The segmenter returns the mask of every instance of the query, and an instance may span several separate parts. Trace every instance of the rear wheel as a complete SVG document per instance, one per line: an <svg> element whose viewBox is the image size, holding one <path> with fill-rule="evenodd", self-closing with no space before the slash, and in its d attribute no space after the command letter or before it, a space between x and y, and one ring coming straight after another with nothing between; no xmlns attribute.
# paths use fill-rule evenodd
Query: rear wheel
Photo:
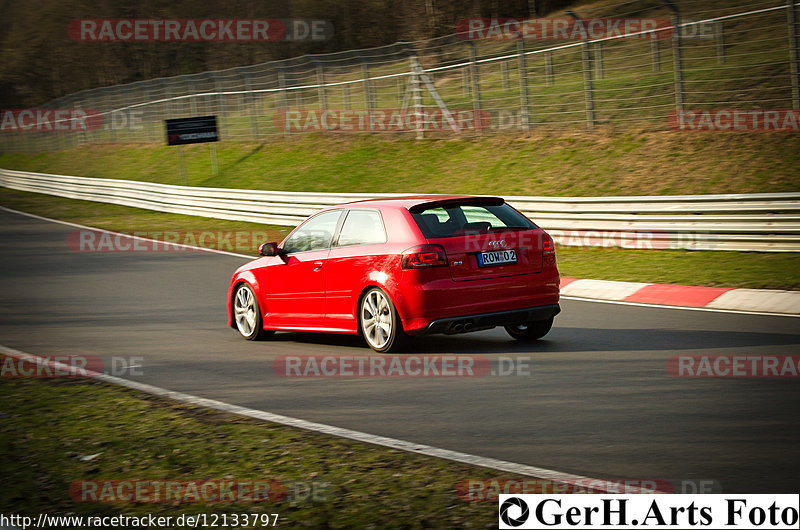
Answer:
<svg viewBox="0 0 800 530"><path fill-rule="evenodd" d="M234 296L233 310L236 326L241 335L248 340L260 340L272 335L274 331L267 331L262 328L263 322L258 302L252 288L246 284L242 284L237 287Z"/></svg>
<svg viewBox="0 0 800 530"><path fill-rule="evenodd" d="M515 339L521 341L532 341L544 337L551 329L553 322L552 316L550 319L538 321L527 322L513 325L505 326L505 329L510 336Z"/></svg>
<svg viewBox="0 0 800 530"><path fill-rule="evenodd" d="M362 334L367 343L373 350L382 353L401 351L410 341L410 337L404 333L399 315L390 298L385 292L378 288L372 288L365 294L360 303L359 310L359 318Z"/></svg>

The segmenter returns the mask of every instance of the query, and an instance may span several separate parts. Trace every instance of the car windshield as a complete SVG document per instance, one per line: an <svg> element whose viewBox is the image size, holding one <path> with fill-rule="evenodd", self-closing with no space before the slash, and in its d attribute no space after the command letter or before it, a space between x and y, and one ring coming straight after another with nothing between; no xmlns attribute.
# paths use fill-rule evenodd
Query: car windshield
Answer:
<svg viewBox="0 0 800 530"><path fill-rule="evenodd" d="M517 229L532 229L537 227L531 221L505 203L497 203L478 204L471 202L467 204L449 204L441 205L433 204L428 207L416 208L412 210L412 216L421 230L424 236L429 239L453 237L471 234Z"/></svg>

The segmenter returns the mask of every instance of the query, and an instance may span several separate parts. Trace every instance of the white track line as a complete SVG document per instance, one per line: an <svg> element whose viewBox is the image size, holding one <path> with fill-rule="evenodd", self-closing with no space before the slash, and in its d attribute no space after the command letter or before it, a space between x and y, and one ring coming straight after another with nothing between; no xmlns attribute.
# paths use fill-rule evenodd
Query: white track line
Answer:
<svg viewBox="0 0 800 530"><path fill-rule="evenodd" d="M56 219L49 218L26 212L16 210L2 206L0 206L0 210L40 220L93 231L107 233L111 235L120 235L133 239L151 242L156 240L133 235L79 224ZM174 243L166 243L181 248L216 253L238 257L245 258L252 260L257 258L257 256L248 255L204 247Z"/></svg>
<svg viewBox="0 0 800 530"><path fill-rule="evenodd" d="M55 361L0 345L0 353L16 359L25 359L61 372L82 375L107 383L125 387L156 396L194 405L306 430L327 434L366 443L485 468L552 481L560 484L585 485L591 482L593 489L614 493L603 488L602 483L611 484L611 490L615 489L613 480L600 480L538 467L469 454L333 426L234 405L219 401L195 396L117 377L81 369ZM637 493L638 488L625 487L628 493ZM652 489L645 493L654 493Z"/></svg>
<svg viewBox="0 0 800 530"><path fill-rule="evenodd" d="M792 317L800 317L800 315L792 314L785 314L709 308L705 308L652 304L633 302L593 299L562 295L561 299L589 302L604 303L639 306L644 307L688 310L765 316ZM123 235L129 237L146 241L154 241L151 239L112 231L45 217L34 214L0 206L0 210L36 219L78 228L107 233L113 235ZM184 248L194 249L206 252L216 253L249 259L250 260L256 259L256 256L241 254L210 248L181 244L180 246Z"/></svg>

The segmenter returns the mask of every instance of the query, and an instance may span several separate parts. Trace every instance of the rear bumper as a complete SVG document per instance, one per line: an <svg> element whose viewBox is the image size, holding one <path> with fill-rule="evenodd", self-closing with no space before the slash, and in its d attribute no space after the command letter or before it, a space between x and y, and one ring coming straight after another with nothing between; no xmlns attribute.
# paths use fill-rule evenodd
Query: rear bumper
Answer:
<svg viewBox="0 0 800 530"><path fill-rule="evenodd" d="M453 334L480 330L495 327L549 319L558 314L560 310L560 304L553 304L536 307L463 316L438 319L429 323L422 333L427 334L434 334L438 333Z"/></svg>

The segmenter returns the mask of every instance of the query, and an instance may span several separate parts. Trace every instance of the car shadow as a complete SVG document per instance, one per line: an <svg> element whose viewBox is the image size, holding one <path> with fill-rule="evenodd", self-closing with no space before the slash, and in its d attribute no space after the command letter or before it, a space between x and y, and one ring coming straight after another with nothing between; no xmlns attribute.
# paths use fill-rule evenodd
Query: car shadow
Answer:
<svg viewBox="0 0 800 530"><path fill-rule="evenodd" d="M666 351L697 350L713 348L739 348L746 350L756 347L790 345L800 345L800 335L781 333L729 331L641 329L604 329L555 327L545 338L531 342L521 342L501 336L496 329L492 332L478 332L453 336L439 335L416 337L407 353L541 353L620 351ZM284 332L276 334L273 340L306 343L354 349L360 355L371 351L360 337L354 335Z"/></svg>

